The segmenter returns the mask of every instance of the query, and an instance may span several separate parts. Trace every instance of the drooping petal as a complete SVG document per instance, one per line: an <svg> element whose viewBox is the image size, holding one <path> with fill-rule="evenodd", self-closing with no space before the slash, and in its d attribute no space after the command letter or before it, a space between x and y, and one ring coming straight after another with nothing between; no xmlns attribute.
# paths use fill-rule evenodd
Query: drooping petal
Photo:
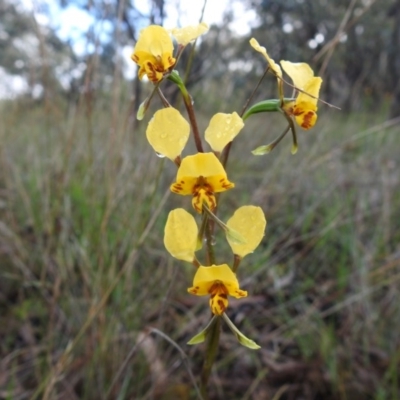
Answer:
<svg viewBox="0 0 400 400"><path fill-rule="evenodd" d="M215 114L211 119L208 127L205 132L205 139L210 145L213 151L220 152L223 150L226 145L234 139L243 127L244 123L241 117L235 112L231 114L219 113Z"/></svg>
<svg viewBox="0 0 400 400"><path fill-rule="evenodd" d="M319 93L322 82L322 78L318 77L313 77L305 84L303 89L305 93L300 92L296 99L296 103L308 102L314 104L312 105L316 106L317 105ZM315 107L315 112L317 108Z"/></svg>
<svg viewBox="0 0 400 400"><path fill-rule="evenodd" d="M156 152L167 157L173 161L180 155L186 144L190 133L190 125L182 116L179 111L171 107L169 107L157 111L152 119L149 123L146 132L147 139Z"/></svg>
<svg viewBox="0 0 400 400"><path fill-rule="evenodd" d="M300 89L305 90L305 86L309 81L310 79L314 77L314 73L310 66L306 63L294 63L287 61L282 60L280 63L283 69L289 76L292 80L294 85L295 86Z"/></svg>
<svg viewBox="0 0 400 400"><path fill-rule="evenodd" d="M227 235L228 242L234 254L244 258L247 254L252 253L261 241L264 235L266 224L266 220L262 209L259 207L248 205L250 206L243 206L236 210L233 216L227 221L226 225L230 228L238 232L245 238L246 242L244 243L238 243L237 241L233 240Z"/></svg>
<svg viewBox="0 0 400 400"><path fill-rule="evenodd" d="M155 83L161 80L165 72L166 72L177 62L173 56L173 43L167 31L163 27L155 25L150 25L150 26L141 30L140 35L131 58L140 67L138 74L141 80L145 74L150 80Z"/></svg>
<svg viewBox="0 0 400 400"><path fill-rule="evenodd" d="M202 22L201 24L188 26L181 28L176 28L171 30L172 35L174 36L178 44L185 46L189 43L208 31L210 29L206 23Z"/></svg>
<svg viewBox="0 0 400 400"><path fill-rule="evenodd" d="M253 39L250 39L250 45L257 51L264 55L264 56L268 62L270 67L274 74L278 77L282 77L282 71L280 67L268 54L265 47L261 46L255 38L251 38Z"/></svg>
<svg viewBox="0 0 400 400"><path fill-rule="evenodd" d="M197 243L198 228L194 217L181 207L177 209L173 210L169 213L164 232L164 244L168 252L174 257L180 260L192 262L195 257L195 254Z"/></svg>
<svg viewBox="0 0 400 400"><path fill-rule="evenodd" d="M210 294L210 290L216 281L222 282L226 288L229 295L238 298L247 296L247 292L240 289L239 287L239 283L236 276L227 264L220 265L213 265L208 267L204 266L200 266L197 270L193 282L193 286L187 290L188 292L195 295L201 296Z"/></svg>

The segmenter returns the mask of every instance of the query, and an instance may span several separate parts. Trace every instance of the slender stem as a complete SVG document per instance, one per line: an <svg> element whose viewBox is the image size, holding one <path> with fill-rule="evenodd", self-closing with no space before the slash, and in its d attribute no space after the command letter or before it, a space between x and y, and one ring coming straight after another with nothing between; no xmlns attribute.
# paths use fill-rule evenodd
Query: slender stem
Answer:
<svg viewBox="0 0 400 400"><path fill-rule="evenodd" d="M165 108L171 107L170 103L168 101L165 97L160 88L159 87L158 85L157 87L157 92Z"/></svg>
<svg viewBox="0 0 400 400"><path fill-rule="evenodd" d="M202 244L203 243L203 239L205 236L206 229L208 221L208 214L205 206L203 205L204 209L203 207L202 219L198 234L198 245Z"/></svg>
<svg viewBox="0 0 400 400"><path fill-rule="evenodd" d="M192 261L193 266L197 269L201 266L201 264L198 260L197 258L194 258Z"/></svg>
<svg viewBox="0 0 400 400"><path fill-rule="evenodd" d="M250 102L254 96L260 85L263 80L267 74L270 69L268 65L264 72L254 89L244 105L239 115L242 117L247 109Z"/></svg>
<svg viewBox="0 0 400 400"><path fill-rule="evenodd" d="M192 65L194 59L195 51L197 43L197 38L192 44L191 50L188 61L187 66L185 72L184 83L186 84L188 80ZM205 10L207 4L207 0L204 0L203 5L203 6L199 20L199 24L200 23L203 21Z"/></svg>
<svg viewBox="0 0 400 400"><path fill-rule="evenodd" d="M214 212L210 210L206 204L204 202L203 207L203 209L206 214L208 215L209 219L210 219L217 223L224 232L227 232L229 228L228 229L227 225L216 216L215 212L217 208L214 209Z"/></svg>
<svg viewBox="0 0 400 400"><path fill-rule="evenodd" d="M264 72L264 73L258 82L253 91L247 100L240 113L240 117L242 117L247 109L250 102L254 96L260 85L263 80L270 69L268 65L267 67ZM233 142L229 142L223 151L220 160L226 170L226 167Z"/></svg>
<svg viewBox="0 0 400 400"><path fill-rule="evenodd" d="M181 90L183 97L184 103L188 114L192 129L195 143L197 151L199 152L203 152L203 148L197 123L196 117L194 111L192 98L188 92L185 86L181 86Z"/></svg>
<svg viewBox="0 0 400 400"><path fill-rule="evenodd" d="M189 118L192 129L196 147L198 152L203 152L203 149L199 131L195 114L193 104L192 98L189 93L184 83L177 72L173 71L168 77L168 79L175 83L180 89Z"/></svg>
<svg viewBox="0 0 400 400"><path fill-rule="evenodd" d="M208 265L214 265L215 263L215 253L213 244L214 238L213 236L212 221L211 219L208 219L205 232L206 240L207 257L207 261Z"/></svg>
<svg viewBox="0 0 400 400"><path fill-rule="evenodd" d="M239 266L242 259L241 257L235 254L234 257L234 261L232 269L232 270L235 274Z"/></svg>
<svg viewBox="0 0 400 400"><path fill-rule="evenodd" d="M294 154L296 153L298 148L297 137L296 132L295 125L291 117L284 111L283 113L289 124L290 129L292 133L292 136L293 142L291 151L293 155Z"/></svg>
<svg viewBox="0 0 400 400"><path fill-rule="evenodd" d="M266 146L262 146L262 147L267 148L269 148L268 152L272 151L280 142L286 135L289 130L291 128L289 124L285 130L284 130L282 134Z"/></svg>
<svg viewBox="0 0 400 400"><path fill-rule="evenodd" d="M201 374L200 391L202 395L205 400L209 399L207 389L208 382L214 362L216 357L219 344L220 333L221 327L221 317L217 316L214 320L212 325L207 333L206 350L205 358Z"/></svg>

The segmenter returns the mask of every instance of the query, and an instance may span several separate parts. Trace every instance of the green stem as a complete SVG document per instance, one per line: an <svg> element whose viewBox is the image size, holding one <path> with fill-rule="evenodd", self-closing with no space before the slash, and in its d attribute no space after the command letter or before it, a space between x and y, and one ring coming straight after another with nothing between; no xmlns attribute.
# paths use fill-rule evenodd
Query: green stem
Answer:
<svg viewBox="0 0 400 400"><path fill-rule="evenodd" d="M232 269L232 270L235 274L239 266L242 259L241 257L235 254L234 257L234 261Z"/></svg>
<svg viewBox="0 0 400 400"><path fill-rule="evenodd" d="M170 103L168 101L165 97L160 88L158 86L157 88L157 92L165 108L171 107Z"/></svg>
<svg viewBox="0 0 400 400"><path fill-rule="evenodd" d="M215 253L213 243L214 240L213 235L213 229L212 225L213 221L210 219L208 219L205 232L206 240L207 257L207 261L208 265L214 265L215 263Z"/></svg>
<svg viewBox="0 0 400 400"><path fill-rule="evenodd" d="M193 106L192 98L186 88L184 83L177 72L173 71L168 77L168 79L175 83L180 89L189 118L193 133L196 148L198 152L204 152L201 140L196 118Z"/></svg>
<svg viewBox="0 0 400 400"><path fill-rule="evenodd" d="M194 139L197 151L199 152L203 152L203 148L197 123L197 122L194 111L193 105L192 98L188 92L187 93L186 87L183 87L184 90L181 89L185 105L189 118L193 132Z"/></svg>
<svg viewBox="0 0 400 400"><path fill-rule="evenodd" d="M292 146L291 153L294 154L297 152L298 148L297 137L296 132L295 125L291 117L283 110L283 114L287 120L289 124L292 135L293 142Z"/></svg>
<svg viewBox="0 0 400 400"><path fill-rule="evenodd" d="M209 329L207 333L206 350L205 358L201 374L200 390L201 394L205 400L209 399L207 391L207 387L213 364L214 364L217 352L219 346L219 342L221 326L221 317L217 316L214 320L212 325Z"/></svg>

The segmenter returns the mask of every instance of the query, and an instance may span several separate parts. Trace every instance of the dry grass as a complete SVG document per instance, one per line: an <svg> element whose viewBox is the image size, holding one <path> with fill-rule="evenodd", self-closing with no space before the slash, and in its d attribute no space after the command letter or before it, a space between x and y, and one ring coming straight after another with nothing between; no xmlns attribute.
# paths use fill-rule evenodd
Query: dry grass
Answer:
<svg viewBox="0 0 400 400"><path fill-rule="evenodd" d="M189 207L189 199L170 196L167 188L174 174L173 166L155 156L144 138L144 124L133 130L128 101L121 101L110 111L106 100L98 99L93 111L87 115L83 106L66 106L61 102L46 106L11 103L1 105L0 240L0 399L198 399L192 377L197 377L201 366L203 346L188 347L185 342L205 325L209 317L206 300L191 297L186 293L193 271L185 264L171 259L162 245L163 226L169 210L182 204ZM383 117L362 115L345 116L337 112L323 115L317 129L300 133L300 153L291 157L289 138L267 157L253 157L248 151L271 140L281 120L270 117L271 132L266 132L264 116L255 117L238 140L232 153L229 176L237 185L231 195L222 197L227 215L242 204L262 205L268 219L267 234L259 250L245 259L238 273L250 297L231 303L229 315L243 332L263 346L257 353L239 346L230 332L224 330L219 356L209 388L212 399L399 399L400 266L399 121L385 123ZM222 237L216 239L221 251L216 259L223 262L228 254Z"/></svg>

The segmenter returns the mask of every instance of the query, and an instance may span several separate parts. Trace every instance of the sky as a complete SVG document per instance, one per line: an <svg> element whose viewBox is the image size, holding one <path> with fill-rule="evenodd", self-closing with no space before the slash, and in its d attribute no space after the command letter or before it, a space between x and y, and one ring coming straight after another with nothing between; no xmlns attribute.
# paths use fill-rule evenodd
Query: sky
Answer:
<svg viewBox="0 0 400 400"><path fill-rule="evenodd" d="M78 55L86 54L87 50L84 35L96 20L86 11L73 5L61 9L58 0L11 0L22 10L33 12L38 23L55 29L59 37L63 40L69 40ZM251 25L258 19L253 10L247 11L240 0L207 0L203 20L208 24L222 24L225 11L232 9L234 16L234 21L230 27L237 35L246 34L250 29ZM196 0L166 0L166 17L164 25L166 29L198 24L205 1ZM8 97L8 92L12 97L27 90L27 84L20 76L10 76L0 67L0 98ZM133 48L133 44L122 49L121 54L124 66L123 71L126 79L133 79L136 73L130 58ZM134 0L135 6L145 14L148 13L148 1L140 0ZM99 32L106 32L113 27L105 25L98 26ZM1 84L1 82L6 82L7 86Z"/></svg>
<svg viewBox="0 0 400 400"><path fill-rule="evenodd" d="M53 9L52 13L54 16L52 19L53 26L58 26L58 35L63 39L76 39L74 43L74 49L77 54L83 54L87 51L85 41L80 40L82 32L82 27L89 27L94 21L93 17L88 13L81 9L74 6L70 6L63 10L56 9L54 0L47 0ZM254 10L247 11L240 0L208 0L205 8L203 21L210 25L223 23L223 17L228 8L231 7L235 16L235 20L232 27L238 35L249 33L251 23L257 19ZM204 5L204 1L196 0L170 0L166 2L166 17L164 25L166 29L198 24L202 11ZM132 48L128 46L122 49L123 64L125 68L123 68L124 75L128 79L133 79L136 73L131 60ZM144 14L149 14L148 1L136 0L134 6ZM112 27L103 26L102 29L111 29Z"/></svg>
<svg viewBox="0 0 400 400"><path fill-rule="evenodd" d="M35 4L35 0L13 0L16 2L22 2L26 8L35 11L35 15L39 23L46 25L50 25L57 30L58 35L63 39L77 39L94 22L94 18L87 12L73 5L71 5L63 9L58 6L58 0L44 0L40 2L46 6L38 7ZM203 21L210 25L222 23L224 14L231 7L235 15L234 30L238 34L244 34L249 31L251 23L255 21L256 17L254 10L247 11L240 0L208 0L206 4ZM164 25L167 29L179 26L194 25L198 23L203 9L204 2L199 0L167 0L165 9L167 17ZM134 1L136 8L145 14L149 12L148 2L141 0ZM48 8L51 18L39 11L41 9ZM78 53L83 51L82 44L76 43Z"/></svg>

